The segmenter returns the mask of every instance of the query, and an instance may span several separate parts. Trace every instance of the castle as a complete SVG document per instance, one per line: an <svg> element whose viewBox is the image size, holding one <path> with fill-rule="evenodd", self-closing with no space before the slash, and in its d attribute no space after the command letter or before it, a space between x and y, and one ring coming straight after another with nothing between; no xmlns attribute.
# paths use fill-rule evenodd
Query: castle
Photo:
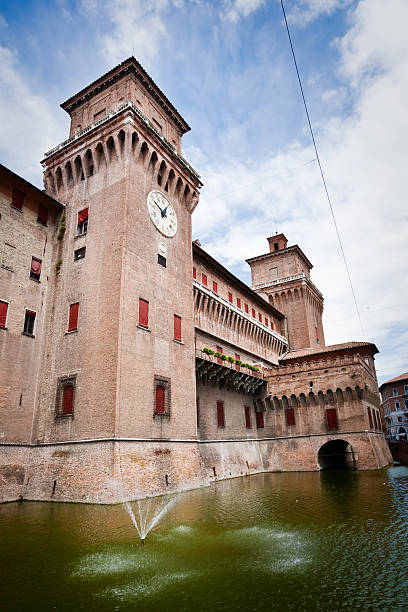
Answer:
<svg viewBox="0 0 408 612"><path fill-rule="evenodd" d="M63 103L71 118L70 138L44 155L44 192L6 168L0 165L0 334L1 352L0 411L0 501L24 499L108 503L201 486L214 480L267 471L318 470L335 466L377 470L392 461L382 430L382 419L374 361L375 345L364 341L325 346L322 322L323 296L310 280L311 263L298 246L289 246L283 233L268 238L269 252L247 260L252 272L252 290L191 240L191 216L199 200L200 177L181 154L181 138L190 127L133 56Z"/></svg>

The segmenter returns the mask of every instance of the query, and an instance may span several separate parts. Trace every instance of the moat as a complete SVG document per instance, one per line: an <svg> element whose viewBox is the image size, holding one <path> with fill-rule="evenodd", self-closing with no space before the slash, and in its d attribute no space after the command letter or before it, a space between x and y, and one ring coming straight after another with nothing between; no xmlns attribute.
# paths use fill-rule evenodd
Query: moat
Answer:
<svg viewBox="0 0 408 612"><path fill-rule="evenodd" d="M141 546L137 533L124 507L30 502L0 505L1 610L94 610L101 611L126 610L204 611L213 610L408 610L408 467L396 466L381 471L357 472L283 473L264 474L216 483L207 488L179 494L168 512L148 535L145 546Z"/></svg>

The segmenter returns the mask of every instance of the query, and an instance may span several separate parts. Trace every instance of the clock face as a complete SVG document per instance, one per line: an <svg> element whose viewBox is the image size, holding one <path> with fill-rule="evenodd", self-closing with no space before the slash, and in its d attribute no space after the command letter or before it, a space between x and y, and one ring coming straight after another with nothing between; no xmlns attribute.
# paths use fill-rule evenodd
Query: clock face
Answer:
<svg viewBox="0 0 408 612"><path fill-rule="evenodd" d="M148 194L147 201L147 205L150 217L158 231L167 237L173 237L177 231L177 217L174 209L165 195L157 190L153 190Z"/></svg>

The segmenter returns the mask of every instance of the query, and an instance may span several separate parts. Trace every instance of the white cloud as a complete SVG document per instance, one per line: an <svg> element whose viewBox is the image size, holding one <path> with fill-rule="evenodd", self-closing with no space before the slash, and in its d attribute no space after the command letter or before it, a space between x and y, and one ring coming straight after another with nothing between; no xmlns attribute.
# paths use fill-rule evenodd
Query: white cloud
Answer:
<svg viewBox="0 0 408 612"><path fill-rule="evenodd" d="M300 27L305 26L322 15L330 15L337 10L347 8L354 0L296 0L298 1L288 6L284 3L287 14L288 21Z"/></svg>
<svg viewBox="0 0 408 612"><path fill-rule="evenodd" d="M408 218L406 203L406 143L408 135L408 115L405 108L408 95L408 52L404 28L408 6L399 1L399 10L384 18L384 7L380 0L363 0L352 15L351 27L339 45L341 54L339 67L347 78L341 91L353 86L354 105L348 116L334 115L326 125L320 125L317 134L322 159L351 273L367 339L376 342L381 352L378 361L381 379L396 375L407 366L406 341L408 337L406 306L408 299L406 241ZM249 280L242 262L245 258L266 252L266 237L274 232L276 218L279 230L286 234L290 243L297 242L315 265L311 277L325 295L326 342L331 343L364 338L359 324L331 218L316 164L306 164L314 155L311 147L303 148L296 144L266 158L260 163L232 160L220 169L208 164L201 169L206 184L194 220L195 234L200 237L204 247ZM377 35L381 23L388 34ZM326 99L334 94L328 91Z"/></svg>
<svg viewBox="0 0 408 612"><path fill-rule="evenodd" d="M265 0L225 0L222 12L222 17L230 20L234 23L238 21L240 17L248 17L251 13L255 11L264 4Z"/></svg>
<svg viewBox="0 0 408 612"><path fill-rule="evenodd" d="M57 120L57 111L52 111L46 98L33 90L26 75L24 75L18 60L18 55L9 48L0 46L0 153L5 165L40 186L41 168L39 163L45 151L49 149L64 138L66 127Z"/></svg>

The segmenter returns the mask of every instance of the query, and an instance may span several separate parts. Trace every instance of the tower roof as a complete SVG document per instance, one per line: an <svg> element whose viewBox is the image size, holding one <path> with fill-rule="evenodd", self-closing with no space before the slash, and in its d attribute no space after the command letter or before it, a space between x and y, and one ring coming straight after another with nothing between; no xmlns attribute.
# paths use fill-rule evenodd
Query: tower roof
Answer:
<svg viewBox="0 0 408 612"><path fill-rule="evenodd" d="M71 97L60 105L69 115L76 108L112 85L127 74L133 74L137 79L149 92L156 101L166 113L178 126L183 134L190 131L190 127L149 75L147 73L135 57L131 56L86 87Z"/></svg>

